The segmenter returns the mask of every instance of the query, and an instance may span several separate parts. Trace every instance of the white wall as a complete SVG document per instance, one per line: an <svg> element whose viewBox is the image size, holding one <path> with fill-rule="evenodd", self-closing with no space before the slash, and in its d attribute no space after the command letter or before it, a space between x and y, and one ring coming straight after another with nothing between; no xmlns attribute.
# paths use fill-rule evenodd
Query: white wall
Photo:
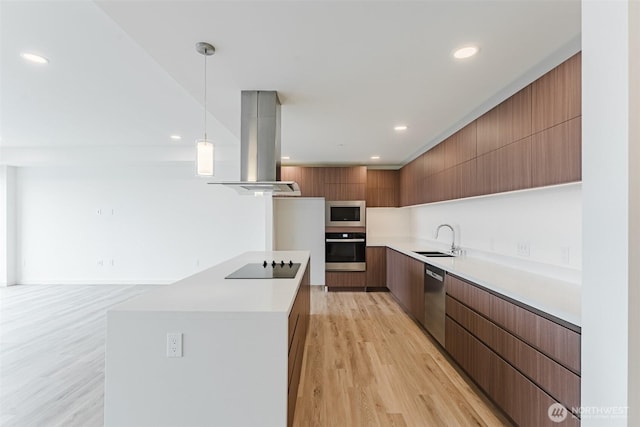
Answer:
<svg viewBox="0 0 640 427"><path fill-rule="evenodd" d="M630 114L630 102L637 108L639 95L637 86L630 86L630 82L638 79L637 61L640 42L630 36L629 30L640 25L637 9L630 22L630 0L608 2L584 0L582 4L583 63L582 68L583 150L584 258L582 302L582 375L581 392L582 406L604 411L622 410L629 406L630 419L605 415L587 416L583 411L582 426L635 426L640 422L638 394L638 327L636 314L640 301L637 290L638 282L631 283L630 272L638 262L638 232L631 224L636 224L640 199L638 192L630 171L640 169L640 160L637 156L637 128L638 116ZM635 65L635 74L630 73L629 65Z"/></svg>
<svg viewBox="0 0 640 427"><path fill-rule="evenodd" d="M0 286L6 286L16 284L16 222L15 199L15 168L10 166L0 165Z"/></svg>
<svg viewBox="0 0 640 427"><path fill-rule="evenodd" d="M99 283L169 283L246 251L265 249L266 198L239 195L230 188L206 184L206 180L195 177L191 163L177 165L97 167L33 167L17 168L18 284L37 283L92 284Z"/></svg>
<svg viewBox="0 0 640 427"><path fill-rule="evenodd" d="M629 406L635 409L629 414L629 425L640 425L640 363L636 363L640 358L640 327L640 310L637 309L640 304L640 164L640 120L636 120L640 115L640 78L631 78L629 84L629 117L636 118L630 121L629 138L630 143L629 168L630 175L629 180L630 189L629 194L630 211L629 248L629 299L628 304L630 329L629 344ZM633 2L629 4L630 10L629 25L630 29L629 64L629 76L640 76L640 2Z"/></svg>
<svg viewBox="0 0 640 427"><path fill-rule="evenodd" d="M310 280L312 285L325 285L325 198L300 198L274 198L274 220L275 250L311 250Z"/></svg>
<svg viewBox="0 0 640 427"><path fill-rule="evenodd" d="M382 239L390 237L409 237L411 233L410 210L406 209L388 208L366 208L366 225L367 239L370 244L377 239Z"/></svg>

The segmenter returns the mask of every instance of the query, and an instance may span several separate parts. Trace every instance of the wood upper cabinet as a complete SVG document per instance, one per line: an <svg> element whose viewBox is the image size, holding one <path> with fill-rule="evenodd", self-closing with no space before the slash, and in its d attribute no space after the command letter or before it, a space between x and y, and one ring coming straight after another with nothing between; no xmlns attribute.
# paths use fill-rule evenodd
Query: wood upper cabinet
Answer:
<svg viewBox="0 0 640 427"><path fill-rule="evenodd" d="M454 169L454 180L455 184L454 191L454 198L463 198L475 196L480 194L478 189L477 176L477 160L475 158L464 163L457 165Z"/></svg>
<svg viewBox="0 0 640 427"><path fill-rule="evenodd" d="M409 163L400 169L399 174L399 206L406 206L410 205L409 200L409 191L410 185L415 185L412 180L411 172Z"/></svg>
<svg viewBox="0 0 640 427"><path fill-rule="evenodd" d="M391 292L407 312L417 319L421 319L424 315L424 264L420 261L391 249L387 249L386 259L387 265L387 286Z"/></svg>
<svg viewBox="0 0 640 427"><path fill-rule="evenodd" d="M336 167L324 168L324 197L328 200L365 200L366 194L367 170L365 166L356 166L354 167Z"/></svg>
<svg viewBox="0 0 640 427"><path fill-rule="evenodd" d="M531 86L528 86L520 91L477 119L477 155L479 156L497 149L531 135Z"/></svg>
<svg viewBox="0 0 640 427"><path fill-rule="evenodd" d="M300 188L302 197L325 197L325 184L324 182L325 168L319 167L281 166L281 180L286 181L293 181L297 182Z"/></svg>
<svg viewBox="0 0 640 427"><path fill-rule="evenodd" d="M412 205L422 203L421 201L423 197L423 189L421 188L422 178L424 175L424 157L421 156L415 159L403 167L400 172L400 205L403 206Z"/></svg>
<svg viewBox="0 0 640 427"><path fill-rule="evenodd" d="M552 185L567 182L581 181L581 116L568 121L532 136L532 186L539 186Z"/></svg>
<svg viewBox="0 0 640 427"><path fill-rule="evenodd" d="M476 142L477 138L476 121L474 121L469 124L445 140L442 144L444 144L444 168L447 169L472 159L476 157Z"/></svg>
<svg viewBox="0 0 640 427"><path fill-rule="evenodd" d="M577 181L581 180L581 136L580 125L581 55L577 54L437 145L415 160L404 166L400 172L400 206L442 201Z"/></svg>
<svg viewBox="0 0 640 427"><path fill-rule="evenodd" d="M281 180L295 181L299 184L302 197L324 197L328 200L365 200L366 194L367 170L365 166L345 167L313 167L283 166L281 169Z"/></svg>
<svg viewBox="0 0 640 427"><path fill-rule="evenodd" d="M534 82L532 86L532 132L536 133L547 129L581 115L581 53L578 53Z"/></svg>
<svg viewBox="0 0 640 427"><path fill-rule="evenodd" d="M399 207L399 170L367 170L366 195L366 207Z"/></svg>
<svg viewBox="0 0 640 427"><path fill-rule="evenodd" d="M442 171L445 169L445 148L443 144L438 144L425 153L424 164L425 176L429 176Z"/></svg>
<svg viewBox="0 0 640 427"><path fill-rule="evenodd" d="M519 141L485 154L477 158L477 188L478 194L490 194L527 188L531 187L531 136Z"/></svg>

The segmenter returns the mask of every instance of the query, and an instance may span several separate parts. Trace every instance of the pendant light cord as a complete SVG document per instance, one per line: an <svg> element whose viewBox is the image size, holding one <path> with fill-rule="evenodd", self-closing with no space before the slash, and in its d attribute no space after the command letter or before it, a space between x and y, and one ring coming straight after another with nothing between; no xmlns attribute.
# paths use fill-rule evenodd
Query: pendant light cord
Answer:
<svg viewBox="0 0 640 427"><path fill-rule="evenodd" d="M207 141L207 53L206 55L207 50L205 48L204 61L204 140Z"/></svg>

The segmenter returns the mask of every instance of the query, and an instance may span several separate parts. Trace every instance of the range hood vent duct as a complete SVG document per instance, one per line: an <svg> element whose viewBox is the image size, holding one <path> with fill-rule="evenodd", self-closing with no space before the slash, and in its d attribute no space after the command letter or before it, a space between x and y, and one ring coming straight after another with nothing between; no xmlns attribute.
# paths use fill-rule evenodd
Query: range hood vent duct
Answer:
<svg viewBox="0 0 640 427"><path fill-rule="evenodd" d="M300 191L298 184L292 181L280 181L281 146L280 135L280 113L281 105L276 91L241 91L241 171L240 182L222 182L223 185L232 187L242 194L271 193L275 195L300 196Z"/></svg>

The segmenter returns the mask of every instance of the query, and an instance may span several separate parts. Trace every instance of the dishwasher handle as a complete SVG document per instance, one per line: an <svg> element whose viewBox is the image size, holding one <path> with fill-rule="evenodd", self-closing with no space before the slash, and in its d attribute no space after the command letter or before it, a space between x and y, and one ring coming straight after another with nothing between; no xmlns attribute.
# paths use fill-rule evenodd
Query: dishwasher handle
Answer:
<svg viewBox="0 0 640 427"><path fill-rule="evenodd" d="M425 273L429 276L441 282L444 280L443 276L430 270L428 269L430 268L425 268Z"/></svg>

